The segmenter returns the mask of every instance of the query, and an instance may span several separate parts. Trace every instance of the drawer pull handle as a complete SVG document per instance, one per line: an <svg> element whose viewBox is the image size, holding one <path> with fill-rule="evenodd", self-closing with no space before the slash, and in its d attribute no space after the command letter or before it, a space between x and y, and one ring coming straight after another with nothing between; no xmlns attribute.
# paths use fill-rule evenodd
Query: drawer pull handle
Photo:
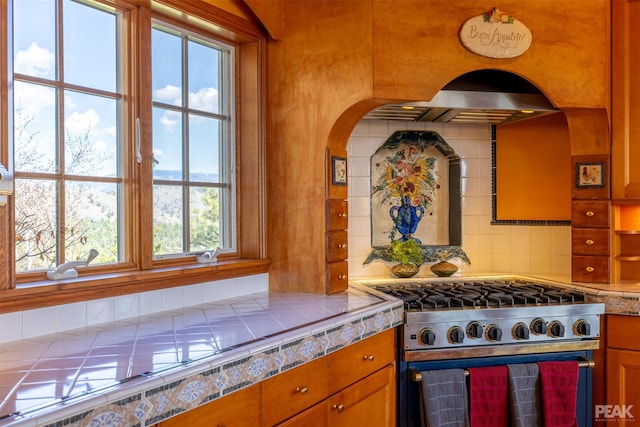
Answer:
<svg viewBox="0 0 640 427"><path fill-rule="evenodd" d="M584 214L588 217L592 217L596 214L592 211L588 211Z"/></svg>
<svg viewBox="0 0 640 427"><path fill-rule="evenodd" d="M346 248L346 244L339 244L338 247L339 248L341 249Z"/></svg>
<svg viewBox="0 0 640 427"><path fill-rule="evenodd" d="M336 409L339 413L343 412L345 408L344 404L335 404L334 406L333 404L333 409Z"/></svg>
<svg viewBox="0 0 640 427"><path fill-rule="evenodd" d="M589 266L584 269L588 272L592 272L596 270L594 269L596 268Z"/></svg>
<svg viewBox="0 0 640 427"><path fill-rule="evenodd" d="M307 394L309 390L308 387L303 386L301 387L297 387L296 390L298 392L301 394Z"/></svg>
<svg viewBox="0 0 640 427"><path fill-rule="evenodd" d="M364 355L363 358L364 361L374 361L375 358L374 355Z"/></svg>
<svg viewBox="0 0 640 427"><path fill-rule="evenodd" d="M588 245L593 245L595 242L593 240L589 239L584 242Z"/></svg>
<svg viewBox="0 0 640 427"><path fill-rule="evenodd" d="M346 275L338 275L338 279L341 280L342 280L346 279Z"/></svg>
<svg viewBox="0 0 640 427"><path fill-rule="evenodd" d="M336 215L340 218L342 218L346 217L346 213L342 212L341 212Z"/></svg>

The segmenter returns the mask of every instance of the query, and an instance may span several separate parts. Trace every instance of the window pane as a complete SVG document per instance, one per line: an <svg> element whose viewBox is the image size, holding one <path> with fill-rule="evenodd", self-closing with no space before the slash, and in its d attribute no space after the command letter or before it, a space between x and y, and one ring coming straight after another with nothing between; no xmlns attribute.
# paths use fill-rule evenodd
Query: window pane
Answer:
<svg viewBox="0 0 640 427"><path fill-rule="evenodd" d="M189 179L193 181L204 182L220 182L219 152L220 148L219 129L219 120L192 115L189 115Z"/></svg>
<svg viewBox="0 0 640 427"><path fill-rule="evenodd" d="M56 213L57 197L57 190L55 181L15 179L15 222L16 244L16 271L22 271L44 269L48 269L56 265L57 217Z"/></svg>
<svg viewBox="0 0 640 427"><path fill-rule="evenodd" d="M219 92L220 88L219 79L219 56L222 54L218 50L200 43L190 40L188 44L188 62L189 108L214 113L218 113L220 110L219 102L220 102Z"/></svg>
<svg viewBox="0 0 640 427"><path fill-rule="evenodd" d="M117 262L118 258L117 225L118 198L115 184L97 183L70 182L66 184L65 196L66 200L65 225L65 261L86 259L90 249L95 248L100 253L93 263Z"/></svg>
<svg viewBox="0 0 640 427"><path fill-rule="evenodd" d="M56 144L56 125L55 90L44 86L18 82L14 82L14 93L15 106L14 115L14 136L15 170L26 172L40 172L55 173L57 169L56 164L57 155Z"/></svg>
<svg viewBox="0 0 640 427"><path fill-rule="evenodd" d="M173 111L160 108L153 108L153 148L154 158L156 162L153 174L153 179L172 180L183 180L183 166L182 117L180 113Z"/></svg>
<svg viewBox="0 0 640 427"><path fill-rule="evenodd" d="M112 14L69 0L64 1L64 19L63 23L64 35L64 78L65 82L113 92L116 91L117 74L116 63L116 16Z"/></svg>
<svg viewBox="0 0 640 427"><path fill-rule="evenodd" d="M154 28L152 32L152 48L154 53L152 57L152 97L153 101L160 102L171 105L182 106L182 38Z"/></svg>
<svg viewBox="0 0 640 427"><path fill-rule="evenodd" d="M55 30L55 2L51 0L19 0L13 2L14 20L14 72L35 77L45 78L51 80L55 79L55 43L56 39ZM38 31L32 31L37 27Z"/></svg>
<svg viewBox="0 0 640 427"><path fill-rule="evenodd" d="M110 177L117 176L117 102L112 99L70 91L65 91L65 174Z"/></svg>
<svg viewBox="0 0 640 427"><path fill-rule="evenodd" d="M183 195L182 188L175 186L164 186L156 185L153 189L153 198L154 208L153 212L154 238L154 254L175 254L184 252L183 243Z"/></svg>
<svg viewBox="0 0 640 427"><path fill-rule="evenodd" d="M199 252L213 249L222 245L221 236L221 217L220 188L208 188L196 187L190 189L190 219L191 223L190 238L190 252Z"/></svg>

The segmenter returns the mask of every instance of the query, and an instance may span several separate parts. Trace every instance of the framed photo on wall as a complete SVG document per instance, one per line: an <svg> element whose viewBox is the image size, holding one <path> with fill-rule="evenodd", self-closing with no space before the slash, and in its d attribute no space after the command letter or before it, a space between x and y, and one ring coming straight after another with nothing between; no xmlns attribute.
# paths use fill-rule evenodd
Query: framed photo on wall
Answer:
<svg viewBox="0 0 640 427"><path fill-rule="evenodd" d="M332 185L347 186L347 159L344 157L332 156Z"/></svg>
<svg viewBox="0 0 640 427"><path fill-rule="evenodd" d="M606 174L604 162L577 162L575 171L576 177L576 188L603 188L605 185L605 178Z"/></svg>

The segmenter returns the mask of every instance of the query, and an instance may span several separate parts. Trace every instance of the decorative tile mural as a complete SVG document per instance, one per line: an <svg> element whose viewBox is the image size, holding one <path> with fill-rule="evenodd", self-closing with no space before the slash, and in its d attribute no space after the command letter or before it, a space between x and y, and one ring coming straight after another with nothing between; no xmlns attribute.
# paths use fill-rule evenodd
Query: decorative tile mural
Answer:
<svg viewBox="0 0 640 427"><path fill-rule="evenodd" d="M371 157L371 203L372 247L388 246L391 241L399 239L403 241L412 238L422 245L449 245L449 166L451 157L457 159L454 151L436 132L426 131L399 131L391 135L387 140Z"/></svg>

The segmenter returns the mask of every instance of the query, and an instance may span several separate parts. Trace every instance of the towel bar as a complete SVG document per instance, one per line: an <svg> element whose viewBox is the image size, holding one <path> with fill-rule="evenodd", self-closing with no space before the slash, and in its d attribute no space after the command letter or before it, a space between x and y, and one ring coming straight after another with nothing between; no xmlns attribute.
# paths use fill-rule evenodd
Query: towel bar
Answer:
<svg viewBox="0 0 640 427"><path fill-rule="evenodd" d="M578 360L578 364L579 368L594 368L596 363L592 360L580 359L582 360ZM411 378L412 382L420 382L422 381L422 377L421 372L415 369L411 369ZM468 369L464 369L465 376L469 376L469 372Z"/></svg>

